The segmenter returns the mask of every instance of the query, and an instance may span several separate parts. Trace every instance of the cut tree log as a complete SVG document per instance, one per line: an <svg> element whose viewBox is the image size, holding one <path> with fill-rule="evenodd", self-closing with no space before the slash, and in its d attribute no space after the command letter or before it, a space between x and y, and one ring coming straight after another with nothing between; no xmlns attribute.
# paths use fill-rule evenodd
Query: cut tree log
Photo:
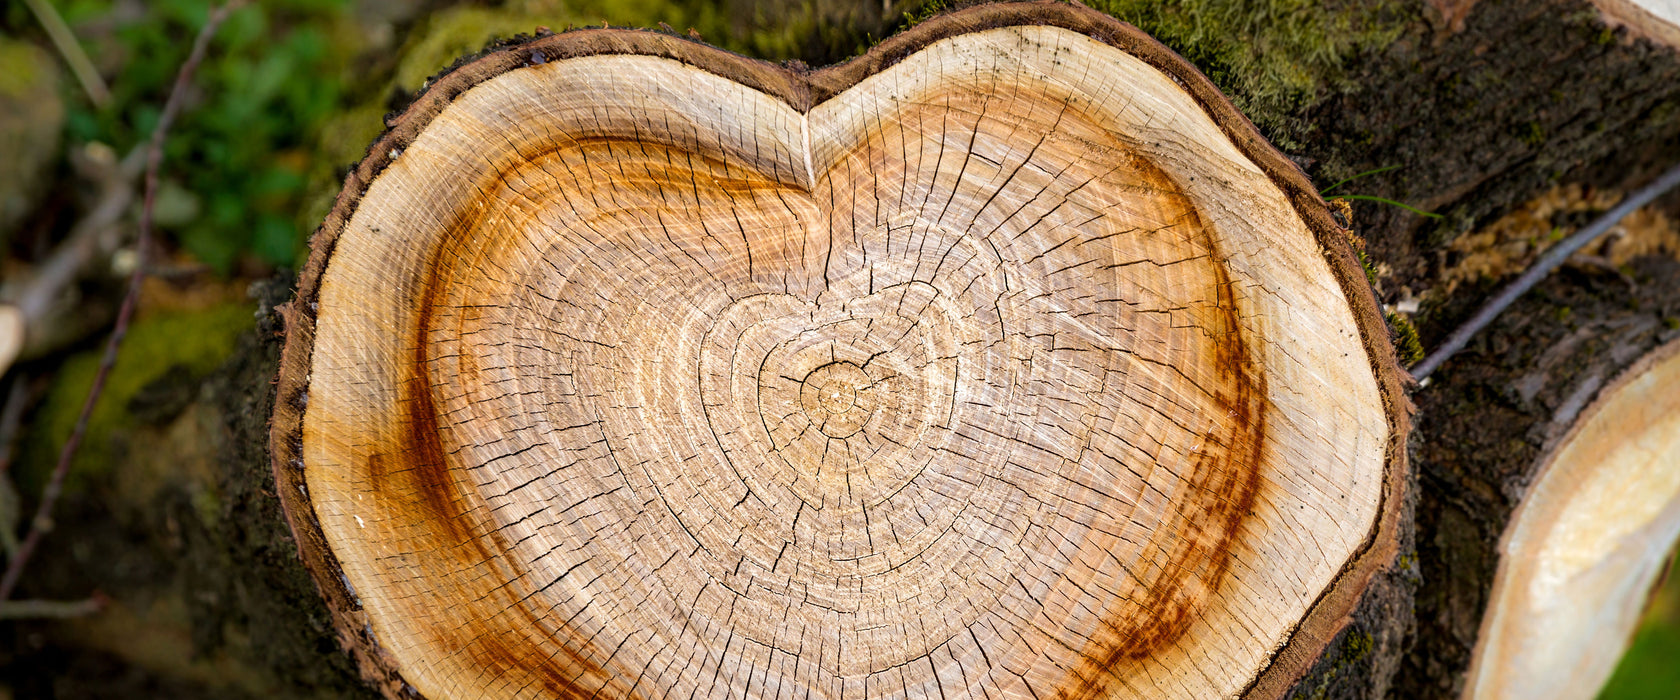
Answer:
<svg viewBox="0 0 1680 700"><path fill-rule="evenodd" d="M841 66L803 74L658 33L585 29L505 48L442 77L395 124L346 183L290 304L271 443L279 493L304 557L361 669L391 697L881 696L1276 697L1285 694L1344 624L1374 573L1394 558L1405 478L1406 401L1385 326L1346 238L1309 183L1193 67L1138 31L1083 7L1040 3L981 7L932 19Z"/></svg>
<svg viewBox="0 0 1680 700"><path fill-rule="evenodd" d="M1467 697L1488 700L1545 697L1560 700L1595 698L1627 646L1654 585L1666 567L1680 533L1680 390L1680 341L1673 341L1647 356L1601 393L1543 464L1513 516L1500 546L1500 560L1467 683Z"/></svg>

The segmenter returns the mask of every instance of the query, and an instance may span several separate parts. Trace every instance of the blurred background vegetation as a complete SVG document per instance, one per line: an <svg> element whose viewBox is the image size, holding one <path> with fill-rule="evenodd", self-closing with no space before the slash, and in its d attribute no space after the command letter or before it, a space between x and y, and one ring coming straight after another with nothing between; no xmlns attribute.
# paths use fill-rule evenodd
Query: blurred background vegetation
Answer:
<svg viewBox="0 0 1680 700"><path fill-rule="evenodd" d="M1673 700L1680 696L1680 559L1671 560L1665 582L1653 593L1649 607L1628 651L1600 695L1601 700Z"/></svg>
<svg viewBox="0 0 1680 700"><path fill-rule="evenodd" d="M841 61L945 4L916 0L514 0L501 3L456 3L445 0L268 0L238 9L215 37L167 144L156 214L159 232L144 311L96 424L95 433L122 433L114 423L182 400L147 393L160 377L181 371L203 376L235 350L235 336L250 325L246 285L301 264L308 236L323 218L344 176L384 126L384 116L403 107L431 76L501 38L586 25L666 27L750 56L820 65ZM205 0L41 0L73 33L76 50L56 48L31 2L9 1L0 12L0 287L26 282L106 193L103 182L119 172L154 127L172 82L210 8ZM1337 83L1339 56L1393 37L1381 15L1321 13L1317 3L1288 0L1252 3L1204 0L1180 3L1104 0L1092 5L1140 25L1192 59L1222 85L1274 140L1286 145L1309 127L1286 121L1282 105ZM125 260L132 264L132 209L104 236L68 295L54 337L25 351L17 376L57 377L27 389L39 395L38 430L22 439L13 479L22 493L36 493L92 378L96 347L114 312ZM1672 574L1603 698L1680 698L1680 577ZM107 99L80 82L69 64L82 51L110 92ZM0 530L15 531L17 495L0 483ZM79 459L77 481L110 472L95 446ZM172 647L136 631L135 639L193 657L193 644ZM210 493L192 508L216 508Z"/></svg>
<svg viewBox="0 0 1680 700"><path fill-rule="evenodd" d="M338 180L382 127L380 116L405 104L430 76L495 39L576 25L655 26L659 21L684 30L692 27L710 41L753 56L824 63L861 51L871 38L905 20L893 3L810 3L776 7L780 23L775 31L756 31L769 7L755 2L716 3L691 0L517 1L498 6L417 1L277 0L240 8L218 32L182 119L168 140L166 176L157 218L168 245L218 274L260 274L264 269L297 264L306 234L319 222ZM57 60L31 9L22 2L8 3L0 24L8 46L33 45L33 50L7 49L5 72L24 85L5 87L11 93L55 83L66 108L39 119L56 122L69 151L99 143L126 154L150 132L172 81L211 5L201 0L117 1L71 0L55 6L110 87L110 102L99 108L76 90L66 71L39 64ZM21 253L50 242L57 220L20 232L5 231L7 246ZM62 181L70 174L56 171L51 157L35 157L42 170L27 177Z"/></svg>

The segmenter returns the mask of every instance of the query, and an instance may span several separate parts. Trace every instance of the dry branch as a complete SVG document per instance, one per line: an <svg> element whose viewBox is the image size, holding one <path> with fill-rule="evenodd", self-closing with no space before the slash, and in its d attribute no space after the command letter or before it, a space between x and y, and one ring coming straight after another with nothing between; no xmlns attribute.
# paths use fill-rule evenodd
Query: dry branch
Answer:
<svg viewBox="0 0 1680 700"><path fill-rule="evenodd" d="M1522 295L1531 289L1574 254L1603 235L1634 211L1650 203L1680 184L1680 163L1660 175L1651 183L1631 194L1598 219L1550 248L1534 264L1482 306L1472 317L1452 332L1435 351L1410 370L1419 382L1425 380Z"/></svg>

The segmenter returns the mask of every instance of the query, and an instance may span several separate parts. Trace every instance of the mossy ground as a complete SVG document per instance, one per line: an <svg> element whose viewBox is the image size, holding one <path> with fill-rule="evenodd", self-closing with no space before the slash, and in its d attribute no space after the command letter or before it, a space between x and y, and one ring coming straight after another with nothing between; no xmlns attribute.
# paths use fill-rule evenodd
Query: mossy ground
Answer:
<svg viewBox="0 0 1680 700"><path fill-rule="evenodd" d="M192 395L164 396L165 387L190 384L190 379L202 377L226 361L239 335L253 325L249 304L226 302L202 309L162 311L137 319L129 330L101 397L92 415L84 441L73 462L68 488L75 490L86 482L112 478L123 469L112 441L126 442L137 427L156 419L158 412L174 414L197 397ZM102 345L67 358L40 408L25 441L18 479L24 493L37 493L76 422L104 351Z"/></svg>

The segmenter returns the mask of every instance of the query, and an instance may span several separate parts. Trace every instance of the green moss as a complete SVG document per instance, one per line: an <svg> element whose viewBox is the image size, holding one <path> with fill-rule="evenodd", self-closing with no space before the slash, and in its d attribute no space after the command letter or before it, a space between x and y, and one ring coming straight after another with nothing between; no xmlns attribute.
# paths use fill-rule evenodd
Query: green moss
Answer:
<svg viewBox="0 0 1680 700"><path fill-rule="evenodd" d="M887 19L880 10L867 3L755 0L750 21L720 21L710 33L702 28L702 33L708 40L733 51L770 60L799 59L818 66L841 61L851 56L863 53L885 33L890 31Z"/></svg>
<svg viewBox="0 0 1680 700"><path fill-rule="evenodd" d="M1196 64L1256 123L1267 129L1273 141L1286 148L1298 148L1311 127L1294 121L1303 103L1351 86L1344 65L1357 52L1384 46L1401 35L1402 23L1389 2L1278 0L1244 2L1237 0L1191 0L1168 4L1157 0L1094 0L1091 6L1140 27Z"/></svg>
<svg viewBox="0 0 1680 700"><path fill-rule="evenodd" d="M929 0L921 5L915 12L905 12L904 17L906 27L912 27L948 10L952 7L946 0Z"/></svg>
<svg viewBox="0 0 1680 700"><path fill-rule="evenodd" d="M409 42L402 50L402 58L395 72L394 82L398 87L411 92L418 90L432 76L451 65L457 58L477 52L493 41L522 34L533 34L537 27L547 25L553 18L522 12L467 6L452 8L431 16L423 29L412 34Z"/></svg>
<svg viewBox="0 0 1680 700"><path fill-rule="evenodd" d="M1379 276L1372 264L1369 257L1364 250L1356 250L1355 252L1358 259L1370 285L1376 287L1379 281Z"/></svg>
<svg viewBox="0 0 1680 700"><path fill-rule="evenodd" d="M1392 337L1399 355L1400 361L1407 366L1414 365L1424 359L1425 353L1415 327L1406 316L1396 313L1391 313L1386 315L1391 329Z"/></svg>
<svg viewBox="0 0 1680 700"><path fill-rule="evenodd" d="M131 326L89 424L88 430L72 466L71 486L89 479L101 479L119 467L112 443L134 428L129 403L142 388L171 372L193 377L203 376L221 364L231 352L238 335L252 326L251 310L246 304L230 303L199 311L162 313L139 320ZM66 359L40 410L26 442L20 486L26 493L35 492L53 466L80 413L103 352L103 345Z"/></svg>
<svg viewBox="0 0 1680 700"><path fill-rule="evenodd" d="M1325 700L1335 685L1334 681L1342 675L1354 672L1354 667L1374 650L1374 640L1369 633L1361 631L1350 631L1343 638L1331 667L1316 676L1305 680L1312 686L1311 691L1303 693L1299 688L1294 697L1304 697L1313 700Z"/></svg>
<svg viewBox="0 0 1680 700"><path fill-rule="evenodd" d="M637 28L657 27L662 22L674 28L693 28L715 41L717 36L725 36L722 14L714 4L676 0L585 0L563 4L549 0L516 0L501 8L455 7L432 15L403 48L393 81L396 87L409 92L417 91L431 77L452 65L458 58L476 53L497 41L521 35L534 35L541 26L557 32L572 27L607 25ZM777 31L756 32L751 38L770 43L798 34L799 27L780 25ZM727 48L741 49L738 44Z"/></svg>

